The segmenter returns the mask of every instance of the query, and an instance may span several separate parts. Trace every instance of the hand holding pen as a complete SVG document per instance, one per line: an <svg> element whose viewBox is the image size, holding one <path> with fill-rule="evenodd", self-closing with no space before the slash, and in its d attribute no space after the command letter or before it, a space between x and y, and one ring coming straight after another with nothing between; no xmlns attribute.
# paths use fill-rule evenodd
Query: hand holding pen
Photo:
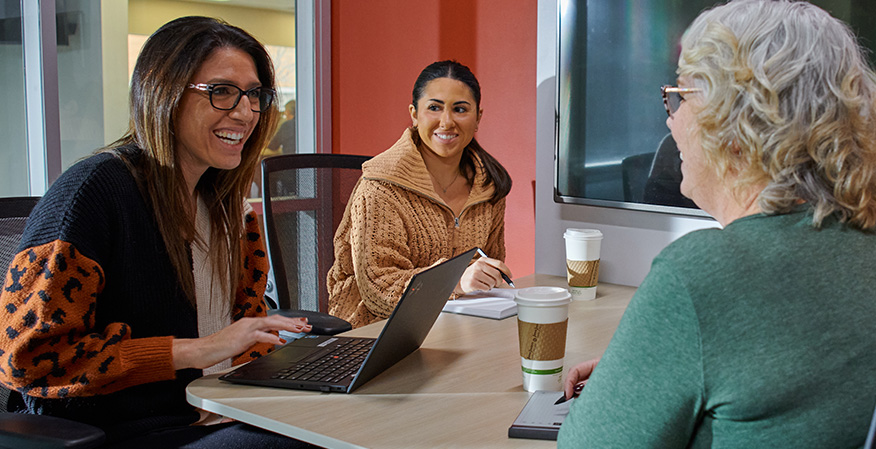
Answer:
<svg viewBox="0 0 876 449"><path fill-rule="evenodd" d="M558 399L554 405L558 405L575 398L578 397L586 384L586 380L578 382L574 385L573 390L573 394L571 397L567 397L565 394Z"/></svg>
<svg viewBox="0 0 876 449"><path fill-rule="evenodd" d="M514 287L510 277L508 268L501 260L489 258L482 250L478 249L481 256L468 266L462 276L454 292L458 295L464 294L476 291L486 291L500 285L504 282Z"/></svg>
<svg viewBox="0 0 876 449"><path fill-rule="evenodd" d="M513 288L515 288L515 285L507 273L506 275L507 266L503 271L503 267L495 267L498 269L502 279L506 283ZM486 253L482 249L478 248L476 249L481 258L489 259ZM500 260L499 262L504 266L504 265Z"/></svg>
<svg viewBox="0 0 876 449"><path fill-rule="evenodd" d="M568 400L578 396L583 389L600 359L596 358L581 363L570 369L564 382L564 395L554 404L560 404Z"/></svg>

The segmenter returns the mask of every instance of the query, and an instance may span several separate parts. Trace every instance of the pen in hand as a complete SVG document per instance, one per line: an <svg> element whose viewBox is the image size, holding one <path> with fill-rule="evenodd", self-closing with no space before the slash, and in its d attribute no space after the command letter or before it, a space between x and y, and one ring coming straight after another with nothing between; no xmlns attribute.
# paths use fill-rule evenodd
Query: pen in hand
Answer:
<svg viewBox="0 0 876 449"><path fill-rule="evenodd" d="M574 393L572 397L567 399L564 394L555 402L555 406L563 403L570 399L576 398L580 393L583 389L586 383L586 380L577 383L574 387Z"/></svg>
<svg viewBox="0 0 876 449"><path fill-rule="evenodd" d="M500 270L500 273L502 278L510 287L515 288L516 288L513 282L508 275ZM481 249L477 247L477 252L481 257L488 258L487 254Z"/></svg>

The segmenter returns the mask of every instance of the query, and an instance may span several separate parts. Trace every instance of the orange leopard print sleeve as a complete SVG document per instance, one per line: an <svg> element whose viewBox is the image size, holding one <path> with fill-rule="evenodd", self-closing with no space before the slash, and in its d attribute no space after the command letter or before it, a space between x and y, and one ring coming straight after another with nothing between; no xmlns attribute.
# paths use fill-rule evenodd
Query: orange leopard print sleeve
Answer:
<svg viewBox="0 0 876 449"><path fill-rule="evenodd" d="M51 398L105 394L143 383L173 379L175 375L171 358L172 337L132 339L129 327L123 323L113 323L103 329L95 328L96 299L105 286L104 271L96 262L84 256L70 243L58 240L27 249L17 255L11 264L0 297L3 309L0 316L0 381L7 387L31 395Z"/></svg>
<svg viewBox="0 0 876 449"><path fill-rule="evenodd" d="M251 211L245 216L245 232L242 244L242 273L236 294L236 301L231 320L235 321L243 317L267 316L267 307L264 301L264 293L266 288L269 265L266 252L266 247L260 231L255 212ZM250 361L272 351L274 346L266 343L258 343L243 353L233 358L232 364L236 365Z"/></svg>

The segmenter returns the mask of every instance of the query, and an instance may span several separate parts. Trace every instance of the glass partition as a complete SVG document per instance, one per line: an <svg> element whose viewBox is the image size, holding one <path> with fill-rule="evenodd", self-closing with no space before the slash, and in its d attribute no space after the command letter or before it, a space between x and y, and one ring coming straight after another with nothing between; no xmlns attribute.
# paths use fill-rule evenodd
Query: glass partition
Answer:
<svg viewBox="0 0 876 449"><path fill-rule="evenodd" d="M706 215L678 191L681 178L678 152L666 126L667 116L662 103L660 86L676 84L676 70L682 34L699 12L718 3L714 0L653 0L643 1L561 0L559 10L557 119L555 198L557 202L572 203L694 215ZM869 56L874 59L876 44L876 2L851 0L813 0L812 2L850 24L870 51Z"/></svg>
<svg viewBox="0 0 876 449"><path fill-rule="evenodd" d="M20 2L0 2L0 84L4 89L4 106L0 111L0 133L3 137L3 143L0 147L0 170L0 196L27 196L29 190L25 103L22 15Z"/></svg>

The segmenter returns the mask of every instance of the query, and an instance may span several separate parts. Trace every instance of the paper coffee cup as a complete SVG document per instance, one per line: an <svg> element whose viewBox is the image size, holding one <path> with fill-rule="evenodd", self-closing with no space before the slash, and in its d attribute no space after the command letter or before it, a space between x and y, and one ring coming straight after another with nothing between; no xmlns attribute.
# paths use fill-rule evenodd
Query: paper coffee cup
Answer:
<svg viewBox="0 0 876 449"><path fill-rule="evenodd" d="M568 228L564 234L566 254L567 278L570 292L573 299L579 299L590 300L595 299L598 279L601 243L603 236L599 230L591 229L578 229Z"/></svg>
<svg viewBox="0 0 876 449"><path fill-rule="evenodd" d="M566 289L559 287L531 287L521 289L516 292L515 299L517 310L519 344L523 375L523 388L530 392L539 390L562 391L562 380L568 318L568 307L572 297Z"/></svg>

